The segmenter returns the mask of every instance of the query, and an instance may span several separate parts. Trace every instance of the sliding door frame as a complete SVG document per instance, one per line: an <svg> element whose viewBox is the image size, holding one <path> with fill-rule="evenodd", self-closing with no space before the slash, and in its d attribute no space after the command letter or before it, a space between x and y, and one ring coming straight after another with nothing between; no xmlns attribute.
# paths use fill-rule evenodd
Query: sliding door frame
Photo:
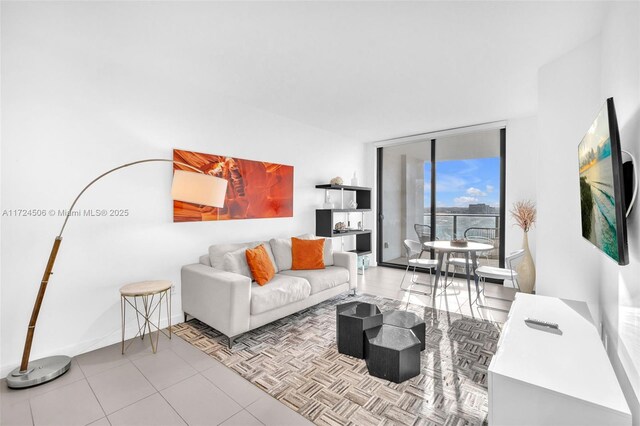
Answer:
<svg viewBox="0 0 640 426"><path fill-rule="evenodd" d="M376 232L376 261L378 266L390 266L393 264L382 262L383 242L383 222L384 218L383 211L383 199L382 195L383 179L383 147L378 147L376 150L376 165L377 169L376 180L376 221L377 225Z"/></svg>
<svg viewBox="0 0 640 426"><path fill-rule="evenodd" d="M506 128L500 128L500 210L500 214L499 257L499 267L504 268L505 251L506 217Z"/></svg>
<svg viewBox="0 0 640 426"><path fill-rule="evenodd" d="M391 141L383 141L376 148L376 181L377 213L376 252L376 261L378 266L400 269L405 269L407 266L383 261L383 228L384 224L383 199L383 151L386 146L393 146L398 144L392 143L384 144ZM500 135L500 204L499 221L500 225L499 246L499 266L504 268L505 246L506 190L506 126L494 127L494 129L499 129ZM430 142L431 160L431 188L430 197L431 207L430 212L431 240L435 240L436 218L436 149L437 137L431 137ZM420 142L419 135L407 137L412 140L406 143ZM416 270L420 272L430 272L426 269L418 267ZM477 128L469 131L481 131L482 125ZM438 132L438 136L444 136L447 132ZM502 283L494 280L488 279L489 282ZM430 140L425 137L421 141ZM434 253L432 249L431 254L434 259Z"/></svg>

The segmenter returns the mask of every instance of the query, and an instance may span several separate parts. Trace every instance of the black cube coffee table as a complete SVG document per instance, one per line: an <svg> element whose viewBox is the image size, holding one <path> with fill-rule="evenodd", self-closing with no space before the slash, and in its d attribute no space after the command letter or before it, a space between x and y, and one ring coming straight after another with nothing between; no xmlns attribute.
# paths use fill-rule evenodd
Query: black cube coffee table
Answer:
<svg viewBox="0 0 640 426"><path fill-rule="evenodd" d="M344 304L338 305L336 310L337 330L337 340L338 350L340 353L356 357L361 359L365 357L364 346L364 332L369 329L374 327L381 326L383 322L383 316L377 305L361 302L350 302Z"/></svg>
<svg viewBox="0 0 640 426"><path fill-rule="evenodd" d="M425 350L426 346L426 338L425 340L426 327L425 322L415 314L411 312L394 310L394 311L383 312L383 324L391 325L412 330L421 343L421 351Z"/></svg>
<svg viewBox="0 0 640 426"><path fill-rule="evenodd" d="M384 324L381 326L366 330L365 349L367 354L366 363L370 375L398 383L402 382L420 374L420 349L421 343L411 329Z"/></svg>

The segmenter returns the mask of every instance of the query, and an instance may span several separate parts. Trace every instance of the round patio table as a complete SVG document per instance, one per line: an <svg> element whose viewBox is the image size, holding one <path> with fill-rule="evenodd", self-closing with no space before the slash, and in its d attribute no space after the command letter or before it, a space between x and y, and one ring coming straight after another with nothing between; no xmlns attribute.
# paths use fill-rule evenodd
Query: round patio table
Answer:
<svg viewBox="0 0 640 426"><path fill-rule="evenodd" d="M476 288L477 300L479 296L478 277L475 273L477 266L477 252L487 251L493 249L494 245L470 241L464 246L452 245L450 241L437 241L431 241L423 243L425 250L435 250L438 255L438 262L435 277L433 294L434 300L443 264L446 256L447 262L451 253L464 253L466 264L466 274L469 298L469 303L472 304L471 297L471 287L470 285L471 277L469 265L469 258L472 262L472 268L474 272L474 280Z"/></svg>

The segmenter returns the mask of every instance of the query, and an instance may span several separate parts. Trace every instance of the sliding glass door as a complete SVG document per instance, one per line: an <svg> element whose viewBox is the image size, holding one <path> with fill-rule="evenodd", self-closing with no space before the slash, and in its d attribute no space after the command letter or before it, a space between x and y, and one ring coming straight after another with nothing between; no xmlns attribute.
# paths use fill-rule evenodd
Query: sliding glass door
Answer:
<svg viewBox="0 0 640 426"><path fill-rule="evenodd" d="M496 247L490 252L482 254L481 263L496 266L502 265L504 206L504 162L505 132L503 128L448 136L434 139L428 138L378 149L378 264L392 266L406 266L406 254L403 248L403 241L407 239L419 241L463 239L487 242ZM423 257L431 256L430 252L424 252Z"/></svg>
<svg viewBox="0 0 640 426"><path fill-rule="evenodd" d="M431 141L420 141L418 142L386 147L378 151L378 169L379 173L378 202L382 204L382 208L378 212L380 220L378 230L378 262L396 265L406 265L406 255L403 243L405 239L429 241L431 239L428 212L430 208L431 180Z"/></svg>
<svg viewBox="0 0 640 426"><path fill-rule="evenodd" d="M494 249L481 255L480 261L491 266L500 266L501 206L501 177L500 130L492 130L451 136L437 139L435 161L436 177L435 181L436 205L436 237L441 240L462 239L473 240L493 245Z"/></svg>

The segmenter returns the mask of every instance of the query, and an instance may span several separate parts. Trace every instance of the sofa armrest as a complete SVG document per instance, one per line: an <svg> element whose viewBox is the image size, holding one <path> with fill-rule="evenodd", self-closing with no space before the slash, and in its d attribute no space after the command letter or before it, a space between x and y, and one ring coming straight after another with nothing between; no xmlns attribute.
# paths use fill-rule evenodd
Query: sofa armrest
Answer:
<svg viewBox="0 0 640 426"><path fill-rule="evenodd" d="M198 319L226 335L230 337L236 336L249 330L250 313L251 279L245 276L220 270L201 264L190 264L182 267L181 276L182 307L184 312Z"/></svg>
<svg viewBox="0 0 640 426"><path fill-rule="evenodd" d="M356 291L358 278L357 273L357 254L349 252L333 252L334 261L334 265L346 268L349 272L349 288Z"/></svg>

